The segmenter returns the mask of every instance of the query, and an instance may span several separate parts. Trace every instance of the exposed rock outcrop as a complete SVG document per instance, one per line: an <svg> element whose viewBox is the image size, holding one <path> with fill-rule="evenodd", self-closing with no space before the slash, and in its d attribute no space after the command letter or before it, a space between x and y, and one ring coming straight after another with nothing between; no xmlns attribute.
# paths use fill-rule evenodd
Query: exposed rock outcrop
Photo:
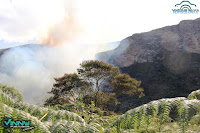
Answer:
<svg viewBox="0 0 200 133"><path fill-rule="evenodd" d="M142 80L142 86L145 90L146 96L140 100L136 97L122 97L120 101L122 103L117 110L123 109L124 111L131 108L135 107L148 102L152 100L163 98L168 98L182 96L186 96L192 91L200 88L200 18L195 20L186 20L182 21L177 25L169 26L143 33L133 35L121 41L120 45L116 49L109 51L103 52L96 55L96 58L114 65L120 67L121 72L127 73L138 80Z"/></svg>
<svg viewBox="0 0 200 133"><path fill-rule="evenodd" d="M188 60L187 54L194 53L200 53L200 17L199 19L193 20L186 20L182 21L177 25L169 26L151 31L149 32L139 34L135 34L121 41L120 45L116 49L109 51L97 54L97 58L104 61L108 62L116 66L122 67L126 67L131 65L135 63L152 62L157 61L161 61L165 58L172 58L172 57L180 59L185 59L186 63ZM170 57L164 52L170 52ZM184 60L181 62L179 63L184 63Z"/></svg>

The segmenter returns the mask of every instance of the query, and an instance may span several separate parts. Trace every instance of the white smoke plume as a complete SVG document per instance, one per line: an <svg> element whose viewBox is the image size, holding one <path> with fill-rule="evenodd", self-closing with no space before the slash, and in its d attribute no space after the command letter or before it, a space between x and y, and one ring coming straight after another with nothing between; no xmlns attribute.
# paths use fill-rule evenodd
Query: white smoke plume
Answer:
<svg viewBox="0 0 200 133"><path fill-rule="evenodd" d="M67 48L64 48L64 46L55 48L38 45L27 45L25 46L17 47L10 49L3 54L0 59L1 64L0 65L0 82L5 84L10 85L15 87L23 93L24 98L26 102L33 103L39 103L44 99L47 94L47 92L51 90L55 77L61 76L65 73L70 72L75 72L76 68L77 68L80 61L77 57L78 51L74 50L69 44Z"/></svg>
<svg viewBox="0 0 200 133"><path fill-rule="evenodd" d="M0 8L0 22L1 26L0 31L0 39L6 40L6 42L30 43L35 43L46 44L44 45L27 45L11 48L4 52L4 54L0 56L0 83L15 87L22 93L26 102L35 104L37 103L41 104L47 95L47 92L51 90L55 77L59 77L66 73L71 73L76 71L82 61L88 59L94 59L94 57L97 52L107 50L113 48L113 45L106 46L106 44L101 43L92 43L86 39L86 41L83 41L85 37L80 37L80 34L85 35L84 27L79 20L79 15L77 15L79 5L77 3L79 0L72 1L68 0L52 0L51 2L47 0L39 1L41 0L24 0L20 1L16 0L10 1L6 1L0 0L1 3ZM0 43L0 48L11 46L4 43Z"/></svg>
<svg viewBox="0 0 200 133"><path fill-rule="evenodd" d="M75 72L79 65L83 60L91 59L95 56L92 56L99 47L91 47L86 50L87 45L78 45L70 44L55 46L49 46L43 45L31 44L29 45L20 46L11 48L4 52L4 53L0 58L0 83L7 84L5 85L13 86L19 90L23 95L26 102L35 104L37 103L42 104L45 98L49 96L47 92L50 91L53 85L55 77L59 77L67 73L71 73ZM112 48L114 46L108 46Z"/></svg>

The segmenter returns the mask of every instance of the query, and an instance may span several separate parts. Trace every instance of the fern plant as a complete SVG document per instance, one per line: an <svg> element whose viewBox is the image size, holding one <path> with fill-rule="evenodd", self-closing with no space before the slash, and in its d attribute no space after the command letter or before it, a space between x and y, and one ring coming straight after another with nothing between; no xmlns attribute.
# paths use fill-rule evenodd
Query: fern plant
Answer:
<svg viewBox="0 0 200 133"><path fill-rule="evenodd" d="M194 99L199 99L200 101L200 90L197 90L192 92L188 95L188 99L191 99L189 100Z"/></svg>
<svg viewBox="0 0 200 133"><path fill-rule="evenodd" d="M161 129L162 126L166 121L169 117L170 112L171 108L172 107L168 104L163 102L161 102L159 106L159 117L160 115L159 124L159 128L158 128L160 133Z"/></svg>
<svg viewBox="0 0 200 133"><path fill-rule="evenodd" d="M14 109L6 105L1 103L0 105L1 109L1 113L3 114L3 118L8 118L15 117L17 119L26 120L30 120L31 122L31 126L35 127L34 128L33 132L35 133L42 132L46 133L50 133L50 132L46 126L35 117L34 117L29 114L25 112L20 110ZM7 132L7 130L12 130L13 133L13 130L18 131L17 129L7 129L3 128L3 132Z"/></svg>
<svg viewBox="0 0 200 133"><path fill-rule="evenodd" d="M179 122L178 122L181 129L182 133L185 133L187 129L188 123L188 118L189 114L188 116L189 111L188 106L183 103L184 102L179 102L177 106L179 117Z"/></svg>
<svg viewBox="0 0 200 133"><path fill-rule="evenodd" d="M23 97L21 93L16 89L14 87L10 87L0 84L0 90L4 93L10 96L11 98L16 100L17 101L23 101Z"/></svg>
<svg viewBox="0 0 200 133"><path fill-rule="evenodd" d="M145 114L144 108L142 107L137 113L137 129L141 128L142 125L143 127L143 121Z"/></svg>
<svg viewBox="0 0 200 133"><path fill-rule="evenodd" d="M45 115L45 112L52 112L47 114L50 115L56 116L54 117L50 116L50 117L47 116L47 118L57 118L60 119L61 117L60 118L60 113L63 112L62 114L63 114L62 118L65 118L67 120L71 120L79 122L84 123L84 120L78 115L74 113L64 110L60 110L56 111L57 110L49 109L44 107L40 107L35 105L28 104L23 102L17 102L12 99L6 94L4 93L0 90L0 95L3 103L9 106L20 110L25 111L38 118L38 120L41 116ZM46 120L45 118L44 121Z"/></svg>
<svg viewBox="0 0 200 133"><path fill-rule="evenodd" d="M0 90L0 119L2 120L4 117L16 119L31 120L31 126L35 126L34 130L28 131L30 132L37 133L56 132L64 132L71 133L69 132L75 133L73 132L82 133L93 133L97 132L102 133L104 132L104 130L100 124L96 123L86 124L82 118L76 114L65 110L54 110L50 108L46 108L21 102L17 102L4 93ZM0 128L0 132L13 132L17 133L22 131L19 129L9 128L11 129ZM39 119L42 115L46 114L46 118L45 116L42 123Z"/></svg>
<svg viewBox="0 0 200 133"><path fill-rule="evenodd" d="M146 125L146 129L148 132L148 128L151 122L151 120L155 118L156 116L156 111L157 113L156 107L151 104L149 104L145 111L145 117Z"/></svg>

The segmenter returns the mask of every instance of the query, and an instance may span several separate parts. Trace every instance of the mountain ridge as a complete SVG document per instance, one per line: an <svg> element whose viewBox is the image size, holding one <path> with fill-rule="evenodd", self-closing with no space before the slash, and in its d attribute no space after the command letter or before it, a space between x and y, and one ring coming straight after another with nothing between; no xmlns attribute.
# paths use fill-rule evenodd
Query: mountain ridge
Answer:
<svg viewBox="0 0 200 133"><path fill-rule="evenodd" d="M96 54L96 59L101 60L120 68L120 72L129 74L131 77L141 81L142 82L141 87L143 87L145 91L145 97L139 98L135 96L131 97L123 96L125 97L119 97L119 101L122 103L116 108L116 111L123 111L139 106L148 102L162 98L185 97L192 91L200 89L200 75L199 77L200 69L200 18L193 20L182 20L179 24L165 27L142 33L137 33L122 40L117 48L113 50L100 53Z"/></svg>
<svg viewBox="0 0 200 133"><path fill-rule="evenodd" d="M181 21L178 25L167 26L146 32L142 33L137 33L122 40L117 48L113 50L100 53L97 54L96 57L98 59L120 67L125 67L129 66L135 62L141 63L144 62L152 62L154 57L157 53L162 52L164 52L161 50L165 49L169 51L173 51L178 50L191 53L200 53L200 46L196 44L196 40L199 44L200 40L200 18L193 20L185 20ZM124 51L124 50L127 50L125 56ZM193 37L192 39L188 39L189 37Z"/></svg>

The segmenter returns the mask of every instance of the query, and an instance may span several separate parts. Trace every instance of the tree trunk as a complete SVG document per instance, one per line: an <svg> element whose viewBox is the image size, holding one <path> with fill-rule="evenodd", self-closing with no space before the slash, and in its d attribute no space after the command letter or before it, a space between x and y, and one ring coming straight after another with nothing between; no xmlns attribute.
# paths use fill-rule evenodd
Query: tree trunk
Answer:
<svg viewBox="0 0 200 133"><path fill-rule="evenodd" d="M98 80L96 80L96 88L95 101L95 106L97 106L97 97L99 90Z"/></svg>

